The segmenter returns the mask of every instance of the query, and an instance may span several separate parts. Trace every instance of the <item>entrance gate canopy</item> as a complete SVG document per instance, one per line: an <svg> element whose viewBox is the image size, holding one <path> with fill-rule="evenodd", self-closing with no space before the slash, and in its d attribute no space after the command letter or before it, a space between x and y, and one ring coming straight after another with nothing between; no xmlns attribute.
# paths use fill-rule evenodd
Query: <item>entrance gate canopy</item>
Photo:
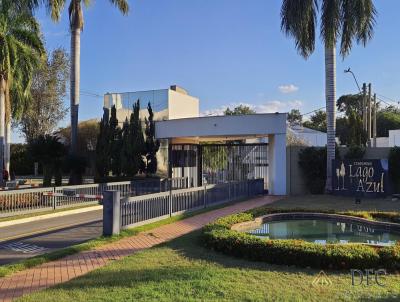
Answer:
<svg viewBox="0 0 400 302"><path fill-rule="evenodd" d="M267 137L268 141L268 150L267 154L268 162L268 188L271 193L277 195L286 195L286 113L275 113L273 114L259 114L228 116L217 116L179 119L160 121L156 122L156 139L168 139L169 144L198 144L202 142L211 141L225 142L235 140L242 140Z"/></svg>

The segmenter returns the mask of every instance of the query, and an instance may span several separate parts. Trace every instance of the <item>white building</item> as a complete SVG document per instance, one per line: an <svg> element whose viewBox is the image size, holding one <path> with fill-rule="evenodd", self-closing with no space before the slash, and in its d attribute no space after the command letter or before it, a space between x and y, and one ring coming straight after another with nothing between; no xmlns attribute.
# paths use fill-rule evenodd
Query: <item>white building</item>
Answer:
<svg viewBox="0 0 400 302"><path fill-rule="evenodd" d="M288 136L292 136L296 139L294 140L302 143L302 145L317 147L325 147L327 143L327 134L316 130L304 127L299 125L300 126L288 126L287 129Z"/></svg>
<svg viewBox="0 0 400 302"><path fill-rule="evenodd" d="M104 108L111 109L114 105L117 110L117 118L121 128L123 123L127 119L129 120L134 104L137 100L140 100L140 118L144 124L144 118L148 116L147 105L150 103L154 113L154 117L157 121L190 117L199 117L199 99L189 95L186 90L176 85L173 85L166 89L152 90L131 92L115 93L108 93L104 95ZM166 140L161 140L160 150L158 153L158 165L160 172L167 172L167 152L168 145Z"/></svg>
<svg viewBox="0 0 400 302"><path fill-rule="evenodd" d="M376 140L376 147L391 147L400 146L400 129L395 129L397 130L389 130L389 136L387 137L377 137Z"/></svg>
<svg viewBox="0 0 400 302"><path fill-rule="evenodd" d="M396 129L398 130L389 130L389 145L388 147L400 146L400 129Z"/></svg>

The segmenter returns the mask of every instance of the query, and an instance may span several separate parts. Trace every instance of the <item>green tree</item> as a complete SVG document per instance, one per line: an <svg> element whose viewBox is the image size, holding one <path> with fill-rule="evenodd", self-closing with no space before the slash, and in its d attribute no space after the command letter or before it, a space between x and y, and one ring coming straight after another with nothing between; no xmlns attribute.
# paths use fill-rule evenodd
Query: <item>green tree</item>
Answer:
<svg viewBox="0 0 400 302"><path fill-rule="evenodd" d="M86 7L90 6L93 1L91 0L70 0L68 10L70 24L71 40L71 69L70 98L71 128L71 139L70 154L77 154L78 134L78 115L79 107L80 85L80 36L84 26L83 10L82 5ZM66 0L24 0L23 4L30 9L37 8L40 4L44 3L53 20L56 21L60 20L61 13L66 3ZM128 0L108 0L111 4L115 5L122 14L126 15L129 10ZM70 179L70 184L77 184L79 176L71 174Z"/></svg>
<svg viewBox="0 0 400 302"><path fill-rule="evenodd" d="M332 191L332 168L331 163L335 158L336 114L336 44L340 39L340 52L343 58L349 54L354 40L358 43L365 45L372 38L376 12L372 0L283 0L281 10L281 29L288 36L294 39L296 48L302 57L307 58L314 52L315 46L315 38L318 24L320 27L320 35L324 45L325 51L325 84L327 116L327 159L326 163L327 169L326 190ZM320 23L316 20L320 12Z"/></svg>
<svg viewBox="0 0 400 302"><path fill-rule="evenodd" d="M109 110L104 107L103 116L99 124L99 133L97 137L96 148L96 158L95 162L96 170L96 178L103 178L109 175L110 167L110 155L109 132Z"/></svg>
<svg viewBox="0 0 400 302"><path fill-rule="evenodd" d="M347 117L351 115L350 114L354 112L359 115L362 116L363 110L362 108L363 104L363 95L361 94L357 94L353 95L344 95L340 97L337 101L337 107L338 111L344 113Z"/></svg>
<svg viewBox="0 0 400 302"><path fill-rule="evenodd" d="M116 109L115 104L111 109L111 114L109 122L109 127L108 131L110 148L110 164L111 170L113 175L118 176L121 174L121 153L122 135L120 127L118 125L118 120L116 114Z"/></svg>
<svg viewBox="0 0 400 302"><path fill-rule="evenodd" d="M337 107L338 111L344 113L343 117L337 119L337 129L336 133L340 140L341 144L345 145L350 146L354 149L356 147L365 147L367 140L367 134L363 128L362 115L363 97L360 93L355 95L344 95L340 97L337 101Z"/></svg>
<svg viewBox="0 0 400 302"><path fill-rule="evenodd" d="M315 112L314 113L314 114L310 116L310 120L304 122L303 125L305 127L319 131L324 132L328 131L327 130L327 123L326 125L327 120L327 116L325 111L319 110Z"/></svg>
<svg viewBox="0 0 400 302"><path fill-rule="evenodd" d="M55 176L55 181L56 185L61 185L61 174L62 162L64 157L66 153L66 149L64 145L60 142L58 137L49 135L41 135L34 139L29 143L29 151L34 159L42 165L43 169L43 186L51 186L53 176Z"/></svg>
<svg viewBox="0 0 400 302"><path fill-rule="evenodd" d="M132 169L131 175L135 175L140 172L140 173L144 173L146 168L145 162L144 162L143 158L146 153L144 137L143 136L143 131L141 122L140 117L140 101L138 100L134 104L132 113L130 117L130 125L129 123L130 130L132 150L132 165L133 171Z"/></svg>
<svg viewBox="0 0 400 302"><path fill-rule="evenodd" d="M229 107L224 111L224 115L240 115L255 114L256 112L248 106L244 105L240 104L242 105L236 106L232 111Z"/></svg>
<svg viewBox="0 0 400 302"><path fill-rule="evenodd" d="M149 101L147 108L148 109L149 119L145 118L145 125L146 125L145 129L146 139L145 143L146 149L146 174L155 174L157 171L157 159L156 155L159 149L160 145L160 141L155 139L155 131L154 114L150 103Z"/></svg>
<svg viewBox="0 0 400 302"><path fill-rule="evenodd" d="M377 136L380 137L388 137L389 135L389 130L391 130L400 129L400 109L397 108L393 106L389 106L387 107L382 109L377 112Z"/></svg>
<svg viewBox="0 0 400 302"><path fill-rule="evenodd" d="M293 109L288 113L287 118L287 120L291 126L301 125L302 123L302 116L299 110L297 109Z"/></svg>
<svg viewBox="0 0 400 302"><path fill-rule="evenodd" d="M9 151L11 132L11 113L15 113L14 118L18 119L20 111L12 108L21 108L29 94L32 76L33 72L38 65L45 52L40 33L39 25L30 12L26 7L20 6L18 1L4 0L0 2L0 151L0 170L4 167L9 170ZM0 173L0 184L2 181L3 173ZM4 154L6 159L4 165Z"/></svg>
<svg viewBox="0 0 400 302"><path fill-rule="evenodd" d="M130 131L130 127L128 119L126 119L123 125L122 132L122 136L121 157L121 172L126 176L134 176L133 173L135 169L133 159L133 147L132 136Z"/></svg>
<svg viewBox="0 0 400 302"><path fill-rule="evenodd" d="M67 112L63 100L66 94L66 86L69 74L69 57L63 49L59 48L52 52L49 58L44 58L41 65L34 70L30 92L30 96L28 101L24 107L20 109L22 113L21 118L17 121L17 125L24 135L26 140L30 141L41 135L51 134L54 130L59 122L64 118ZM20 108L14 108L15 111Z"/></svg>

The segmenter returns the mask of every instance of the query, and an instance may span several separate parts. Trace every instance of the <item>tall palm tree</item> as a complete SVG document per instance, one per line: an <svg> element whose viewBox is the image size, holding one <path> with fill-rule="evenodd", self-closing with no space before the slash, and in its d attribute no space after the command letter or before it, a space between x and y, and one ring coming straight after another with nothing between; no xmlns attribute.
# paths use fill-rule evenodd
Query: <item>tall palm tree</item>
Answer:
<svg viewBox="0 0 400 302"><path fill-rule="evenodd" d="M80 93L80 34L83 29L84 23L82 4L87 7L94 1L90 0L70 0L68 11L69 15L71 36L71 55L70 92L71 131L71 142L70 151L72 155L76 155L77 150L78 130L78 117ZM52 0L23 0L28 7L32 9L38 6L39 4L44 3L53 20L58 21L65 4L66 0L60 0L56 1ZM129 9L128 0L108 0L114 5L125 15L128 13ZM70 179L70 184L75 184L78 178L72 172Z"/></svg>
<svg viewBox="0 0 400 302"><path fill-rule="evenodd" d="M336 109L336 46L340 39L340 54L344 57L349 54L354 40L364 46L372 37L375 23L376 11L372 0L283 0L281 11L281 30L288 36L294 39L296 48L301 56L308 58L313 52L315 48L315 37L317 29L317 23L318 15L320 15L320 35L325 48L325 88L327 120L327 169L326 190L331 192L332 186L332 162L335 158Z"/></svg>
<svg viewBox="0 0 400 302"><path fill-rule="evenodd" d="M13 0L4 0L0 2L0 171L3 171L4 166L9 170L9 143L11 124L11 117L12 109L11 94L14 98L13 101L28 97L32 74L45 52L41 37L39 26L30 11L17 5ZM0 176L1 183L3 181L3 172ZM5 154L8 159L4 164Z"/></svg>

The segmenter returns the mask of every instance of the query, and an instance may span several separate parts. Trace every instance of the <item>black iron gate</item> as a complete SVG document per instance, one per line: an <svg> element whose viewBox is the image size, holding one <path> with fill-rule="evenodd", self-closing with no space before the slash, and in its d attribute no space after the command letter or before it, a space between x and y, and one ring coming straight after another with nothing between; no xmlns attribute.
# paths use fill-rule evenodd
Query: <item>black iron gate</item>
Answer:
<svg viewBox="0 0 400 302"><path fill-rule="evenodd" d="M254 179L263 178L267 190L268 176L268 144L262 143L253 144L235 143L233 144L203 144L199 145L193 144L172 144L169 149L170 153L170 177L190 177L193 186L206 184L214 184L235 181L241 181L249 179Z"/></svg>

